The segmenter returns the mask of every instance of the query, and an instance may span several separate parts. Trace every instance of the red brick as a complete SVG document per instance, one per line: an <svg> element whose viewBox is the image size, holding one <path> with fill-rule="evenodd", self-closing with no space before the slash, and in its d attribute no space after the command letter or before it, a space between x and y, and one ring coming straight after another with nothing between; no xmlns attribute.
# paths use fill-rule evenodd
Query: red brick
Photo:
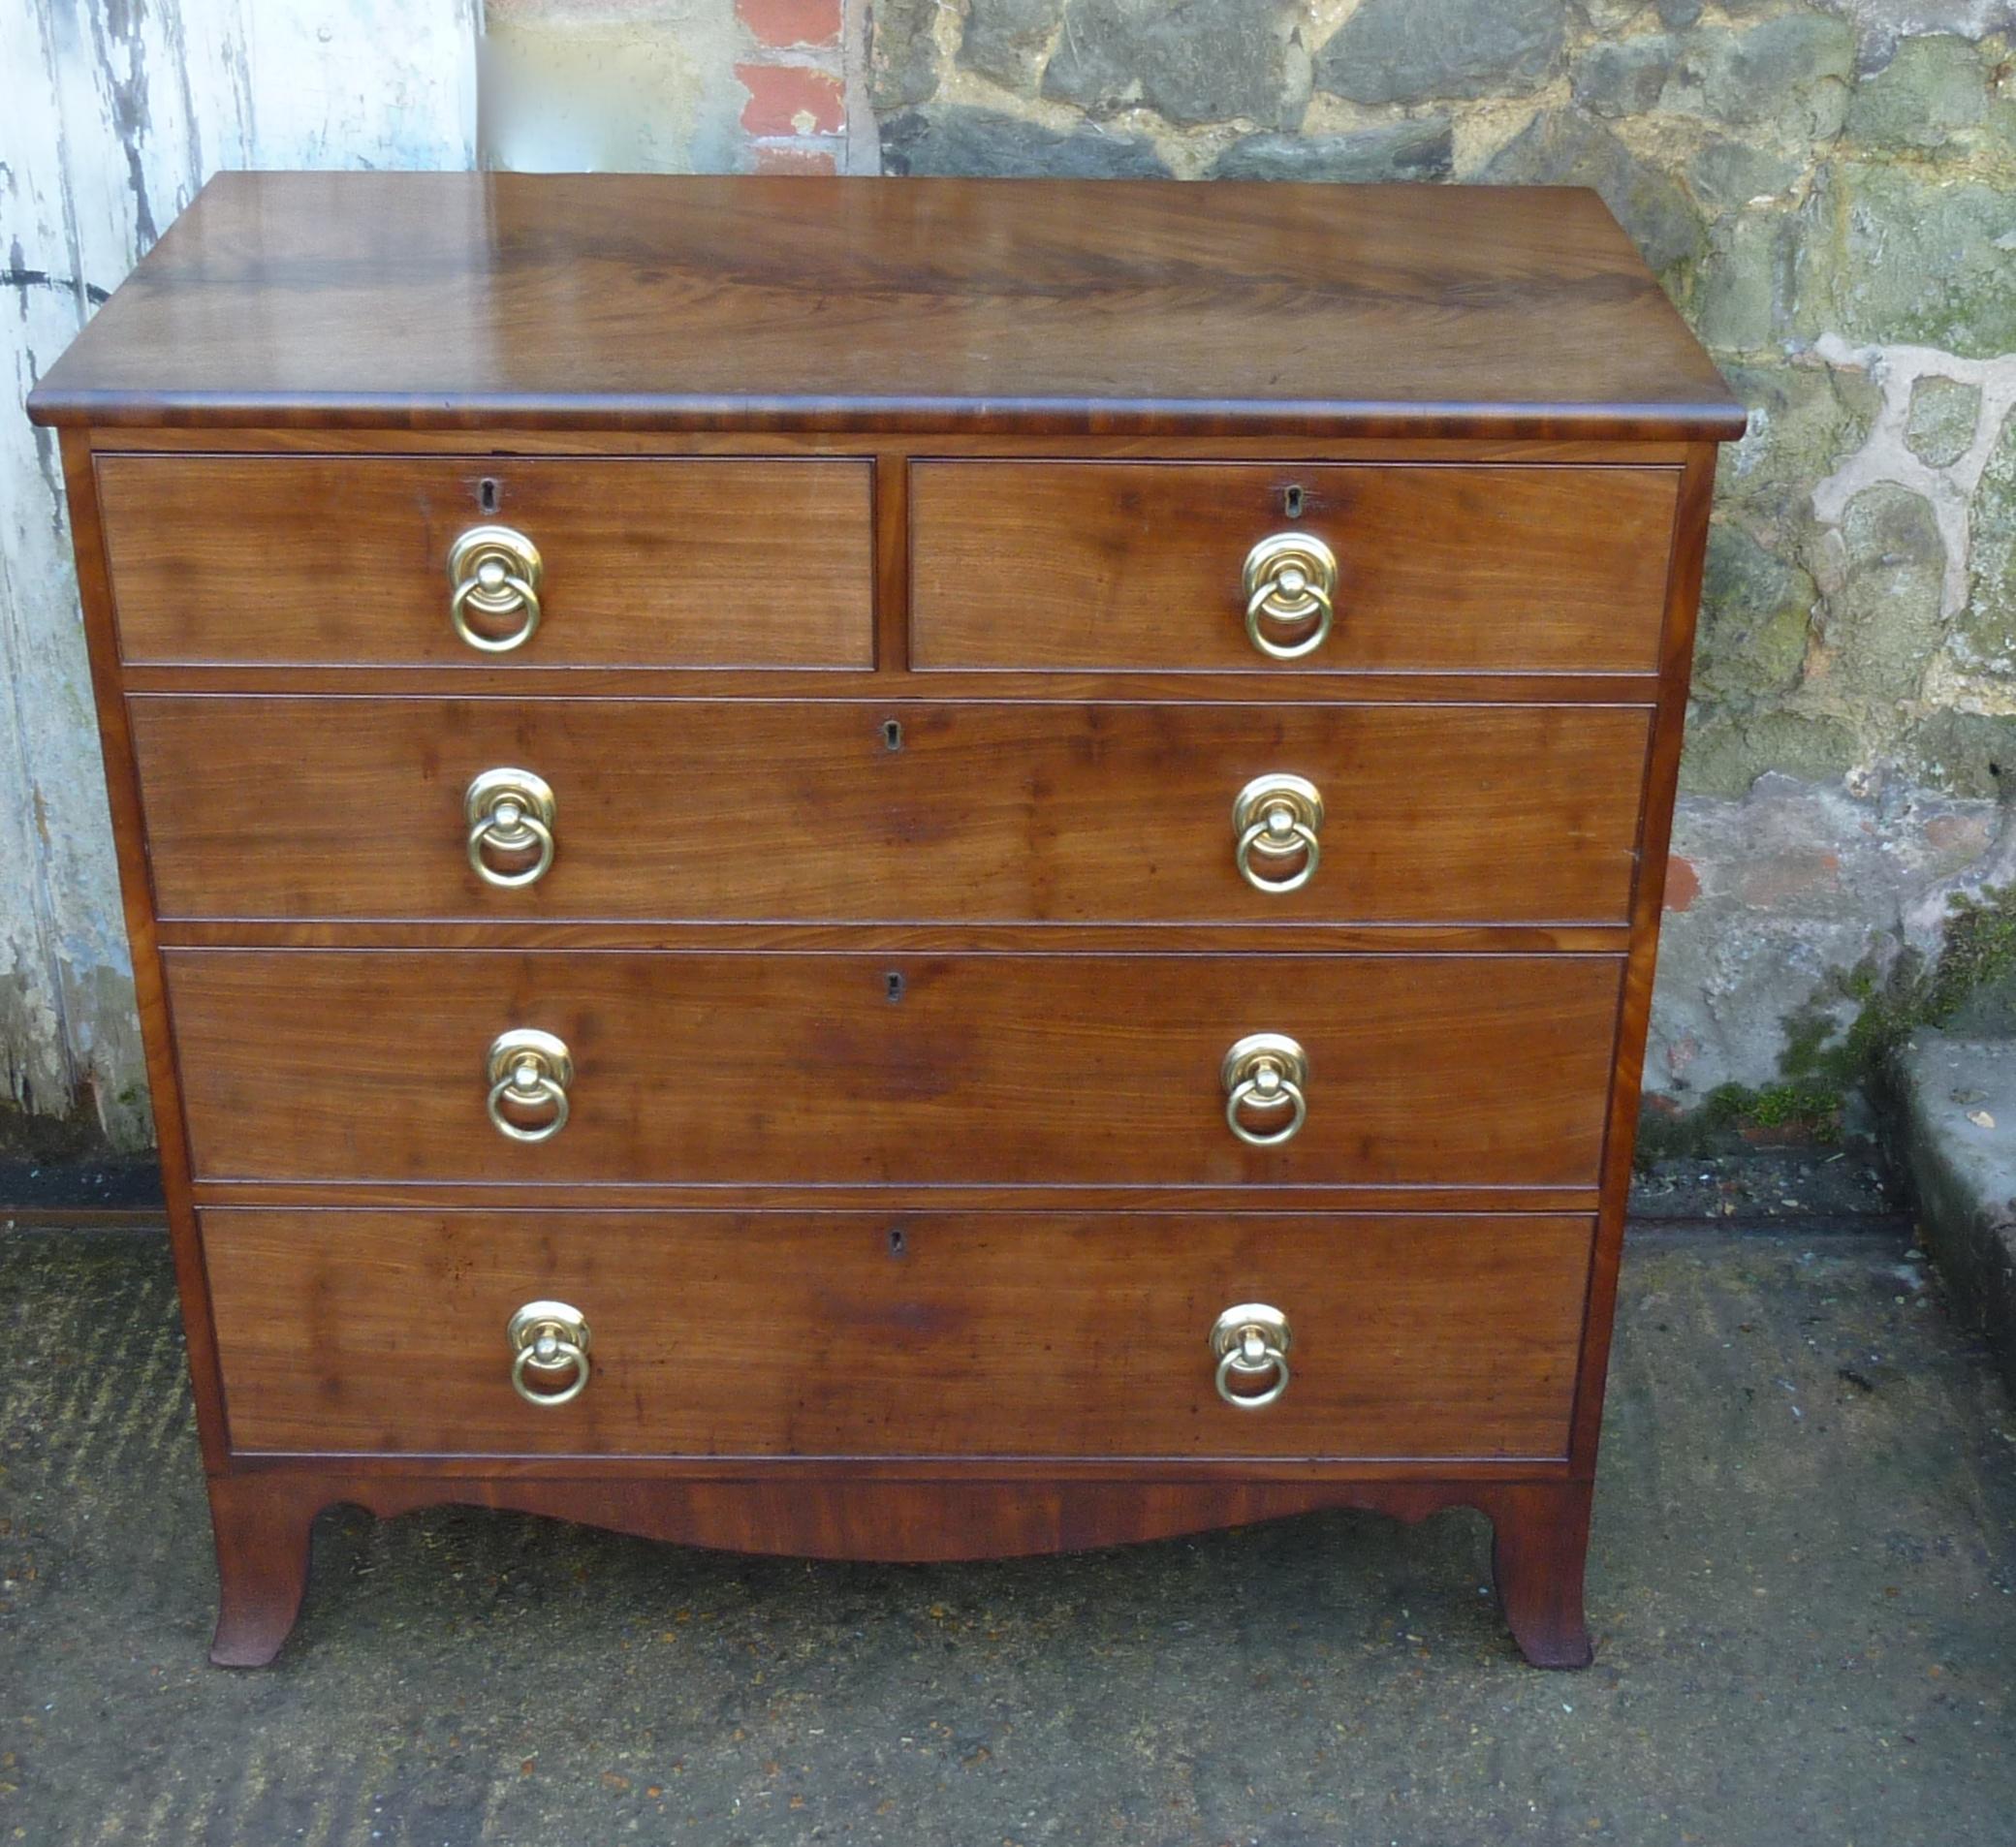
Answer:
<svg viewBox="0 0 2016 1847"><path fill-rule="evenodd" d="M1664 909L1677 913L1686 912L1700 892L1701 887L1698 875L1690 862L1678 855L1670 855L1664 896Z"/></svg>
<svg viewBox="0 0 2016 1847"><path fill-rule="evenodd" d="M762 65L737 64L736 74L750 95L740 118L742 128L753 136L787 136L839 131L844 126L844 107L839 80L824 72L797 65Z"/></svg>
<svg viewBox="0 0 2016 1847"><path fill-rule="evenodd" d="M837 172L836 155L829 149L805 144L760 143L753 150L753 172L760 174L803 174L832 175Z"/></svg>
<svg viewBox="0 0 2016 1847"><path fill-rule="evenodd" d="M736 14L759 45L767 47L824 46L838 44L842 21L841 0L736 0Z"/></svg>

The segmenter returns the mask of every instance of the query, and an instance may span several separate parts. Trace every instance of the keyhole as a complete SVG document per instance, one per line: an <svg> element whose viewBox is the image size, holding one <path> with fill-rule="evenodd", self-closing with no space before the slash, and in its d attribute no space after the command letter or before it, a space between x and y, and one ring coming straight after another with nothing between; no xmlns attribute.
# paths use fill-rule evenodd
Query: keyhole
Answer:
<svg viewBox="0 0 2016 1847"><path fill-rule="evenodd" d="M893 1257L900 1257L905 1254L906 1244L905 1235L900 1228L892 1228L888 1234L888 1243L890 1252Z"/></svg>
<svg viewBox="0 0 2016 1847"><path fill-rule="evenodd" d="M887 749L893 752L901 750L903 741L902 728L899 722L893 718L884 722L882 729L883 739Z"/></svg>
<svg viewBox="0 0 2016 1847"><path fill-rule="evenodd" d="M904 978L899 971L889 971L885 978L887 999L892 1003L898 1003L903 999L904 986Z"/></svg>
<svg viewBox="0 0 2016 1847"><path fill-rule="evenodd" d="M499 483L493 478L484 478L479 485L479 507L484 514L494 514L498 511L500 499Z"/></svg>
<svg viewBox="0 0 2016 1847"><path fill-rule="evenodd" d="M1302 517L1305 503L1305 490L1300 485L1287 486L1284 493L1284 514L1287 518L1294 519Z"/></svg>

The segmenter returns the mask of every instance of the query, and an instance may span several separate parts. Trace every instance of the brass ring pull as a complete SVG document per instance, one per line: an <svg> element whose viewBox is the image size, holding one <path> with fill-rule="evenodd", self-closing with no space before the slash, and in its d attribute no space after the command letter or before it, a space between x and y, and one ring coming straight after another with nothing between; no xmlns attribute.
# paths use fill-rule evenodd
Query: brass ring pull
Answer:
<svg viewBox="0 0 2016 1847"><path fill-rule="evenodd" d="M1319 832L1325 811L1319 791L1306 779L1288 774L1269 774L1250 781L1236 798L1233 810L1238 871L1254 890L1269 894L1287 894L1304 888L1316 871L1320 859ZM1281 877L1269 877L1252 863L1256 856L1263 861L1302 860L1301 867Z"/></svg>
<svg viewBox="0 0 2016 1847"><path fill-rule="evenodd" d="M501 1034L489 1047L486 1069L490 1083L487 1108L491 1122L506 1138L524 1143L541 1143L558 1134L570 1117L568 1089L573 1078L573 1060L563 1041L535 1029L518 1029ZM545 1108L551 1112L545 1119L529 1125L513 1119L504 1110L507 1104L520 1109Z"/></svg>
<svg viewBox="0 0 2016 1847"><path fill-rule="evenodd" d="M1243 573L1246 633L1254 648L1273 659L1285 661L1303 658L1322 645L1333 628L1338 567L1335 553L1325 542L1306 532L1275 534L1258 542L1247 554ZM1297 627L1315 617L1314 627L1298 639L1278 641L1264 626L1270 623Z"/></svg>
<svg viewBox="0 0 2016 1847"><path fill-rule="evenodd" d="M540 624L543 562L531 541L516 529L499 525L480 525L466 530L456 540L449 554L448 575L454 586L450 607L451 621L457 635L469 645L486 653L511 652L531 639ZM493 622L517 616L517 625L502 633L487 633L471 624L472 615Z"/></svg>
<svg viewBox="0 0 2016 1847"><path fill-rule="evenodd" d="M1307 1060L1303 1049L1292 1038L1264 1032L1241 1039L1228 1049L1221 1068L1221 1080L1227 1095L1225 1118L1234 1135L1244 1143L1258 1148L1277 1147L1293 1140L1307 1120ZM1268 1114L1286 1109L1290 1113L1284 1125L1264 1134L1255 1130L1244 1120L1247 1111Z"/></svg>
<svg viewBox="0 0 2016 1847"><path fill-rule="evenodd" d="M1289 1387L1291 1375L1287 1355L1292 1333L1285 1316L1277 1309L1263 1303L1245 1303L1227 1308L1217 1319L1210 1334L1211 1350L1218 1357L1214 1377L1217 1393L1228 1405L1246 1411L1263 1409L1278 1400ZM1235 1381L1264 1378L1273 1373L1272 1383L1255 1393L1234 1391Z"/></svg>
<svg viewBox="0 0 2016 1847"><path fill-rule="evenodd" d="M540 880L552 865L556 844L552 830L556 808L552 790L533 772L513 768L493 768L475 777L465 793L464 809L468 824L467 854L472 867L488 885L507 889L526 887ZM489 856L504 855L506 861L533 852L532 861L516 869L500 868Z"/></svg>
<svg viewBox="0 0 2016 1847"><path fill-rule="evenodd" d="M514 1353L510 1376L514 1390L528 1403L545 1408L561 1406L580 1396L589 1383L591 1336L585 1319L579 1310L561 1301L537 1300L523 1304L511 1318L507 1333ZM551 1390L542 1383L543 1378L554 1381Z"/></svg>

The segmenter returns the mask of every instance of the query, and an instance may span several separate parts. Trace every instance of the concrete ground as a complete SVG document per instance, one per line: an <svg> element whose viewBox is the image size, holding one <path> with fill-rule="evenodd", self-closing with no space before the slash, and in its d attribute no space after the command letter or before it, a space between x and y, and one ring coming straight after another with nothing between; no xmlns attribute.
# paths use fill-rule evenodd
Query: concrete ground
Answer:
<svg viewBox="0 0 2016 1847"><path fill-rule="evenodd" d="M272 1670L240 1675L205 1665L214 1581L167 1255L157 1235L59 1230L0 1236L0 1312L8 1362L0 1445L0 1842L400 1845L886 1842L921 1847L1037 1843L1702 1843L1704 1847L2010 1847L2016 1825L2016 1414L1978 1347L1948 1319L1898 1219L1767 1226L1746 1214L1714 1231L1655 1228L1629 1244L1589 1586L1597 1665L1579 1676L1521 1666L1486 1591L1487 1530L1465 1512L1413 1529L1342 1514L1094 1555L949 1567L873 1568L706 1554L510 1516L446 1509L379 1525L351 1510L324 1516L302 1624Z"/></svg>

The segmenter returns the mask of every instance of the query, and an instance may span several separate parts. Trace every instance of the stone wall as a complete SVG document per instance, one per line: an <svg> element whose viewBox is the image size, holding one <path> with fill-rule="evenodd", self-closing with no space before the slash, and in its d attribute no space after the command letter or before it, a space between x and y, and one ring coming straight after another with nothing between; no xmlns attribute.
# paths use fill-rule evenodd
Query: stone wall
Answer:
<svg viewBox="0 0 2016 1847"><path fill-rule="evenodd" d="M1725 1088L1839 1090L1911 1006L1958 991L1936 974L1955 899L2016 885L2016 844L2001 796L2016 774L2016 0L35 0L0 15L0 67L22 76L0 121L0 304L17 396L217 165L484 164L499 167L1591 183L1609 201L1752 409L1750 435L1724 452L1649 1078L1656 1108L1683 1114ZM55 470L16 413L0 428L0 649L14 697L0 704L0 770L23 798L0 808L0 1142L9 1102L130 1145L145 1136L144 1101ZM2016 919L2002 956L1969 912L1969 970L2016 963Z"/></svg>
<svg viewBox="0 0 2016 1847"><path fill-rule="evenodd" d="M1723 453L1648 1085L1665 1110L1684 1112L1721 1086L1836 1085L1856 1076L1845 1034L1869 1002L1938 952L1950 897L2016 881L2001 792L2016 787L2016 14L2004 0L884 0L875 16L868 86L887 172L1591 184L1606 198L1751 409L1750 434Z"/></svg>

